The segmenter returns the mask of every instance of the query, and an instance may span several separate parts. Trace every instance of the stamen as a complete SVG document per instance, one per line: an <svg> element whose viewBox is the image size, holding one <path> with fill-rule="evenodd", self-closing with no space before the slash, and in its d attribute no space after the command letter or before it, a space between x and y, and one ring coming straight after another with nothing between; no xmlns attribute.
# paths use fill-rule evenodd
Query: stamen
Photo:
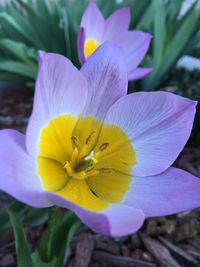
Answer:
<svg viewBox="0 0 200 267"><path fill-rule="evenodd" d="M72 142L75 147L79 147L78 146L80 143L80 141L78 137L76 136L71 136L71 138Z"/></svg>
<svg viewBox="0 0 200 267"><path fill-rule="evenodd" d="M99 150L100 151L102 152L104 150L109 146L109 143L104 143L100 145Z"/></svg>
<svg viewBox="0 0 200 267"><path fill-rule="evenodd" d="M92 137L95 133L95 131L93 131L87 138L85 142L85 143L87 146L90 142Z"/></svg>
<svg viewBox="0 0 200 267"><path fill-rule="evenodd" d="M66 170L68 175L71 176L73 175L73 171L71 167L70 168L70 164L71 163L67 162L66 163L64 166L64 167Z"/></svg>
<svg viewBox="0 0 200 267"><path fill-rule="evenodd" d="M73 151L70 163L71 167L72 166L77 162L78 155L78 153L79 155L78 150L76 146Z"/></svg>

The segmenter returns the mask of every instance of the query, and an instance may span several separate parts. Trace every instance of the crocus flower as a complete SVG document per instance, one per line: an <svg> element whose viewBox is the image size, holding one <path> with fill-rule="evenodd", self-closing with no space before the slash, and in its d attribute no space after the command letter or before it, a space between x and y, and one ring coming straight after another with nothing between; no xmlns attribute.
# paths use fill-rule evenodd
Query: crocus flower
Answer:
<svg viewBox="0 0 200 267"><path fill-rule="evenodd" d="M39 71L37 79L33 110L25 135L10 129L0 130L0 189L8 193L26 204L36 207L48 207L54 205L70 209L87 225L95 231L104 234L116 236L126 235L134 232L142 226L145 217L172 214L200 206L200 180L188 173L170 166L183 148L190 134L194 118L196 102L167 92L143 92L126 95L128 82L126 65L121 50L115 45L107 43L102 45L85 63L79 72L69 60L60 55L42 52L39 53Z"/></svg>
<svg viewBox="0 0 200 267"><path fill-rule="evenodd" d="M105 20L102 14L95 3L91 0L86 10L83 15L80 26L77 43L79 59L82 64L101 44L107 41L112 42L120 46L126 59L129 80L136 80L141 78L149 74L152 70L152 68L137 68L143 59L150 45L151 35L147 33L140 31L128 31L129 26L130 22L130 12L129 8L123 8L119 9L112 14Z"/></svg>

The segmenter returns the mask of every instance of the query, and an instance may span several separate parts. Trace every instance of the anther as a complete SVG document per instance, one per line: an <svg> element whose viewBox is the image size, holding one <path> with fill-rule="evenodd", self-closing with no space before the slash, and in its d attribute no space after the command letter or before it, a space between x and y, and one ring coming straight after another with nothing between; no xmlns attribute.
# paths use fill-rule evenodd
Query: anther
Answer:
<svg viewBox="0 0 200 267"><path fill-rule="evenodd" d="M78 146L80 143L79 138L76 136L71 136L71 138L72 142L75 147L79 147Z"/></svg>
<svg viewBox="0 0 200 267"><path fill-rule="evenodd" d="M95 133L95 131L91 132L91 133L87 138L85 142L85 143L87 146L90 142L92 137Z"/></svg>
<svg viewBox="0 0 200 267"><path fill-rule="evenodd" d="M104 143L100 145L99 150L100 151L102 151L106 149L109 145L109 143Z"/></svg>

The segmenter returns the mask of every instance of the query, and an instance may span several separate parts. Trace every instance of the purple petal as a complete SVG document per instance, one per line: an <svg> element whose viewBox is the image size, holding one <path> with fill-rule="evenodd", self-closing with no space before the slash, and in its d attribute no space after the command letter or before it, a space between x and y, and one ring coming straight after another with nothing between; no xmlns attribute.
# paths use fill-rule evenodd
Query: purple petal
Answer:
<svg viewBox="0 0 200 267"><path fill-rule="evenodd" d="M84 74L88 81L89 86L89 90L86 108L84 112L85 115L92 115L101 120L104 118L107 111L114 102L123 96L126 95L127 91L128 82L127 75L127 71L123 56L121 50L115 45L107 43L104 43L101 47L96 50L93 55L88 58L81 69L81 72Z"/></svg>
<svg viewBox="0 0 200 267"><path fill-rule="evenodd" d="M4 191L20 201L21 201L31 206L38 207L47 207L53 205L45 196L41 185L40 180L36 173L35 159L28 155L26 151L25 144L25 139L24 135L14 130L1 130L0 133L0 190Z"/></svg>
<svg viewBox="0 0 200 267"><path fill-rule="evenodd" d="M83 64L85 60L84 53L84 49L85 35L84 28L80 28L78 35L77 43L78 53L80 63Z"/></svg>
<svg viewBox="0 0 200 267"><path fill-rule="evenodd" d="M187 141L191 132L195 113L196 102L167 92L141 92L126 96L121 99L111 107L104 122L118 125L123 130L126 132L132 142L136 155L136 165L134 166L132 171L134 176L144 176L155 175L167 169L175 160L183 148Z"/></svg>
<svg viewBox="0 0 200 267"><path fill-rule="evenodd" d="M63 56L55 54L49 53L40 52L39 67L38 77L37 77L33 111L28 125L26 136L26 140L28 152L33 155L37 154L38 146L38 139L40 134L41 128L45 126L49 121L51 119L63 114L69 114L77 116L81 113L85 105L87 96L87 82L83 75L74 67L70 61Z"/></svg>
<svg viewBox="0 0 200 267"><path fill-rule="evenodd" d="M124 200L124 204L132 206L139 209L143 210L146 216L160 216L172 214L185 211L190 210L194 208L200 207L200 178L195 177L189 173L185 171L178 169L174 168L170 168L166 171L156 176L146 177L134 177L132 183L132 187L130 191L126 196Z"/></svg>
<svg viewBox="0 0 200 267"><path fill-rule="evenodd" d="M151 35L150 34L139 31L127 31L129 32L124 32L119 34L117 38L113 40L121 47L126 58L128 69L128 73L132 72L134 68L136 68L140 63L143 59L149 47L151 39Z"/></svg>
<svg viewBox="0 0 200 267"><path fill-rule="evenodd" d="M128 31L129 26L131 17L130 16L130 9L126 7L124 8L119 9L113 13L106 19L104 35L103 36L103 40L106 41L112 41L112 39L118 36L120 32L127 31Z"/></svg>
<svg viewBox="0 0 200 267"><path fill-rule="evenodd" d="M91 38L95 39L97 42L101 42L102 36L104 32L105 22L102 14L96 4L92 1L90 1L86 10L83 15L81 22L80 27L84 29L85 33L85 37L86 39Z"/></svg>
<svg viewBox="0 0 200 267"><path fill-rule="evenodd" d="M131 72L128 75L128 80L131 81L140 79L146 76L154 70L151 68L137 68L135 69Z"/></svg>
<svg viewBox="0 0 200 267"><path fill-rule="evenodd" d="M122 205L110 205L108 209L100 212L92 212L84 209L74 204L55 194L51 193L46 193L49 199L58 206L69 209L74 211L77 216L89 227L94 231L105 235L118 236L122 236L130 234L137 231L142 225L144 221L144 215L142 211L128 206Z"/></svg>

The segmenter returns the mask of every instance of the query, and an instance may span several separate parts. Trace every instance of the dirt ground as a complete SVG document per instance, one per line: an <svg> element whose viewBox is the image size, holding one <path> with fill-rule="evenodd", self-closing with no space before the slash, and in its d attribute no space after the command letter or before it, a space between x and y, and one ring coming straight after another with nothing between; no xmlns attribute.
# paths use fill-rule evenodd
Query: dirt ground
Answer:
<svg viewBox="0 0 200 267"><path fill-rule="evenodd" d="M148 219L141 230L137 233L123 238L109 238L92 233L89 229L83 226L80 228L72 243L71 250L68 256L68 261L65 266L76 267L85 267L89 266L94 267L127 267L131 266L140 267L155 267L157 266L164 267L168 266L173 267L181 267L200 266L200 209L191 211L173 216L171 216ZM31 112L33 100L32 94L29 90L13 91L0 91L0 129L11 128L24 132ZM188 171L199 177L200 177L200 148L193 148L186 147L174 165ZM15 250L12 230L9 230L7 234L0 238L0 267L15 267ZM35 228L31 227L26 229L27 235L32 247L36 244L44 227ZM0 209L3 209L11 199L8 195L0 193Z"/></svg>

